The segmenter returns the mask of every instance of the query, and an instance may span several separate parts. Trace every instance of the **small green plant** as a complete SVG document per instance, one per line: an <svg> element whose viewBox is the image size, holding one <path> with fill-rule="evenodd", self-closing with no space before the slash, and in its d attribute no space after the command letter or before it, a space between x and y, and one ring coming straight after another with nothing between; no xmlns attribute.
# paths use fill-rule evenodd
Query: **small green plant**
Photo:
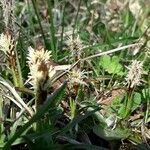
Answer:
<svg viewBox="0 0 150 150"><path fill-rule="evenodd" d="M102 56L102 57L99 64L103 67L103 69L109 73L110 74L123 75L124 74L122 65L119 63L120 59L118 56L112 56L112 59L109 55L106 55Z"/></svg>
<svg viewBox="0 0 150 150"><path fill-rule="evenodd" d="M59 1L24 0L0 0L0 8L2 21L0 23L0 118L0 149L8 150L9 149L43 149L47 150L52 149L66 149L70 150L78 149L95 150L124 149L121 147L128 147L125 149L149 149L150 135L149 127L150 119L150 84L149 65L150 61L149 30L149 6L150 4L148 0L116 1L111 0L99 1L84 1L80 0L72 1L63 0Z"/></svg>

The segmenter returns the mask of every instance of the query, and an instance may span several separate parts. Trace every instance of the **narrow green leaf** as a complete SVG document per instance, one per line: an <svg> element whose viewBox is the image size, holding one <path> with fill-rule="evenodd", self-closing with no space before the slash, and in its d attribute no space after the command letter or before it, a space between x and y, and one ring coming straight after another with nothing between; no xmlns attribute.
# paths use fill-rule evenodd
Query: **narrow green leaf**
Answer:
<svg viewBox="0 0 150 150"><path fill-rule="evenodd" d="M20 137L23 132L35 122L42 118L44 115L49 109L50 108L53 101L59 98L65 88L66 84L66 81L63 85L50 96L48 97L46 102L43 105L37 112L30 120L29 122L28 122L15 133L9 140L5 145L4 148L4 150L8 150L13 142L18 138Z"/></svg>
<svg viewBox="0 0 150 150"><path fill-rule="evenodd" d="M65 128L61 130L60 134L62 134L68 131L68 129L69 131L71 127L72 128L77 124L81 122L83 120L92 115L100 109L98 108L95 109L89 112L85 113L85 115L81 115L73 119L72 122L71 122L65 127L63 127Z"/></svg>

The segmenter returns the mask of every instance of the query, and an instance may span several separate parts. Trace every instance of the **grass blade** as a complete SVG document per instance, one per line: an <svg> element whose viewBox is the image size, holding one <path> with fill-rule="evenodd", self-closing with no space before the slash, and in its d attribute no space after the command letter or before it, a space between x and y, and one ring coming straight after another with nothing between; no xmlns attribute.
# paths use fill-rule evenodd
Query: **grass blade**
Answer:
<svg viewBox="0 0 150 150"><path fill-rule="evenodd" d="M66 84L66 82L57 90L49 97L48 98L47 100L35 115L31 118L29 122L28 122L15 133L5 145L4 148L4 150L8 150L13 142L15 142L16 139L21 136L22 133L35 122L37 121L44 116L45 112L47 112L49 109L53 101L59 98L65 88Z"/></svg>

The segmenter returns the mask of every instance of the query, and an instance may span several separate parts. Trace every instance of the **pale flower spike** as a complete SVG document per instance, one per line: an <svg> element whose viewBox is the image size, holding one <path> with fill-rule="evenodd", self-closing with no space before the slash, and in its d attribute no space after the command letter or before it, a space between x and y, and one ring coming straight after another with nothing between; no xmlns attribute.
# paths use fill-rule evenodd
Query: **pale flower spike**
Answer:
<svg viewBox="0 0 150 150"><path fill-rule="evenodd" d="M67 44L71 51L73 56L80 56L82 52L83 46L82 42L79 37L79 35L75 38L72 37L74 36L70 36L67 42Z"/></svg>
<svg viewBox="0 0 150 150"><path fill-rule="evenodd" d="M9 34L3 34L3 32L0 36L0 50L4 52L6 55L7 51L8 53L11 48L12 46L13 48L13 40L11 39L11 35Z"/></svg>
<svg viewBox="0 0 150 150"><path fill-rule="evenodd" d="M135 60L133 60L131 65L128 67L127 67L129 71L127 75L126 79L128 86L128 87L133 88L136 86L140 85L140 83L143 71L143 62Z"/></svg>
<svg viewBox="0 0 150 150"><path fill-rule="evenodd" d="M81 71L78 69L79 70L73 69L74 70L70 71L68 77L69 75L69 82L72 84L76 84L87 85L86 82L85 82L82 80L88 77L85 75L87 73L83 71Z"/></svg>
<svg viewBox="0 0 150 150"><path fill-rule="evenodd" d="M29 79L31 86L32 84L33 89L37 90L38 88L42 88L42 90L47 90L51 85L51 81L54 76L56 72L56 71L53 66L49 65L49 59L51 55L49 54L52 53L48 51L44 51L44 48L38 50L32 49L34 48L29 47L28 51L29 51L27 59L28 59L29 69L30 67Z"/></svg>
<svg viewBox="0 0 150 150"><path fill-rule="evenodd" d="M51 51L47 51L47 49L45 52L44 48L43 48L39 50L35 50L31 47L29 47L28 50L29 54L28 52L28 58L27 56L29 65L32 64L37 64L43 62L41 61L47 62L51 56L50 53L51 55Z"/></svg>

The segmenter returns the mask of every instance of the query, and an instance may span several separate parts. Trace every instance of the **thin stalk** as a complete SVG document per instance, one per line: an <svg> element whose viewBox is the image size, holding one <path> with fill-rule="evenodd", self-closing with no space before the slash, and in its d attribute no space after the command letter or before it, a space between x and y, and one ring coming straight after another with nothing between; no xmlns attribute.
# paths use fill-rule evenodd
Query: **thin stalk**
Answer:
<svg viewBox="0 0 150 150"><path fill-rule="evenodd" d="M49 19L48 19L50 26L49 31L50 29L51 37L51 42L50 40L51 44L51 47L53 55L55 60L57 60L57 55L56 44L55 29L54 22L53 21L52 6L51 0L47 0L48 7Z"/></svg>
<svg viewBox="0 0 150 150"><path fill-rule="evenodd" d="M31 0L35 11L35 13L37 17L40 28L41 32L44 42L44 43L47 48L47 42L44 32L41 22L39 14L35 0Z"/></svg>
<svg viewBox="0 0 150 150"><path fill-rule="evenodd" d="M146 110L144 120L145 123L148 123L148 120L150 112L150 103L149 98L150 100L150 93L149 95L150 91L150 74L148 77L148 87L149 87L147 92L145 88L145 97L147 98L146 101Z"/></svg>
<svg viewBox="0 0 150 150"><path fill-rule="evenodd" d="M30 15L29 16L30 28L33 33L35 33L34 26L32 19L32 14L30 6L30 4L29 0L27 0L27 3L28 11Z"/></svg>
<svg viewBox="0 0 150 150"><path fill-rule="evenodd" d="M13 83L15 87L19 87L18 80L17 81L16 71L15 73L13 66L11 69L12 73Z"/></svg>
<svg viewBox="0 0 150 150"><path fill-rule="evenodd" d="M134 88L130 88L128 89L128 93L125 103L125 111L124 118L127 118L130 114L132 111L133 102L132 97L133 99L133 94Z"/></svg>
<svg viewBox="0 0 150 150"><path fill-rule="evenodd" d="M1 93L0 96L0 117L2 120L3 116L3 108L2 110L3 106L3 98ZM4 125L1 121L0 128L0 137L1 141L3 137L2 133L4 130Z"/></svg>
<svg viewBox="0 0 150 150"><path fill-rule="evenodd" d="M70 101L70 108L71 116L71 120L73 120L75 118L76 114L76 109L77 105L75 101L71 99L70 99L69 103Z"/></svg>
<svg viewBox="0 0 150 150"><path fill-rule="evenodd" d="M35 94L36 92L35 98L35 100L36 112L44 102L46 100L47 96L47 91L42 90L40 87L36 90Z"/></svg>
<svg viewBox="0 0 150 150"><path fill-rule="evenodd" d="M17 51L16 52L16 60L17 66L17 70L16 74L17 72L16 76L17 75L19 87L23 87L23 81L21 68L19 60L19 57Z"/></svg>
<svg viewBox="0 0 150 150"><path fill-rule="evenodd" d="M23 81L21 69L20 65L19 58L16 48L16 44L15 47L13 50L13 51L15 54L13 57L10 55L9 54L7 59L8 63L8 64L10 67L13 79L14 86L17 87L23 87ZM10 63L9 61L10 59L11 61Z"/></svg>
<svg viewBox="0 0 150 150"><path fill-rule="evenodd" d="M61 26L62 26L61 36L60 47L60 51L62 51L63 46L63 42L64 28L64 23L65 15L65 11L66 5L64 5L63 12L62 22Z"/></svg>
<svg viewBox="0 0 150 150"><path fill-rule="evenodd" d="M81 0L80 0L78 6L77 13L75 17L75 21L73 31L73 36L72 34L73 38L74 39L75 30L77 22L79 12L81 4Z"/></svg>
<svg viewBox="0 0 150 150"><path fill-rule="evenodd" d="M134 46L141 44L139 43L134 43L136 44L132 44L120 47L107 51L103 52L93 55L89 56L85 58L81 59L83 61L97 57L104 55L110 54L118 51L124 50L128 48L130 48Z"/></svg>
<svg viewBox="0 0 150 150"><path fill-rule="evenodd" d="M36 112L38 112L38 111L42 105L46 100L47 96L47 91L42 90L40 87L36 90L35 94L36 92L35 99L35 104ZM41 122L37 121L34 125L35 132L36 131L40 131L41 127Z"/></svg>

